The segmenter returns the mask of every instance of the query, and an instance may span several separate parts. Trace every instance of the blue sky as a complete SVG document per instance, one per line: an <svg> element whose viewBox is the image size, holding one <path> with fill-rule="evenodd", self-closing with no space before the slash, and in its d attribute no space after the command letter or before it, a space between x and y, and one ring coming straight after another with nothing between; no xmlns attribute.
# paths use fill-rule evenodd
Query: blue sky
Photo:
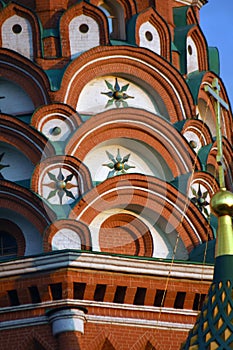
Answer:
<svg viewBox="0 0 233 350"><path fill-rule="evenodd" d="M220 59L220 76L222 79L227 90L228 96L230 100L231 106L233 109L233 59L232 55L233 51L233 0L211 0L205 5L204 5L200 11L200 25L205 36L209 46L214 46L219 49Z"/></svg>

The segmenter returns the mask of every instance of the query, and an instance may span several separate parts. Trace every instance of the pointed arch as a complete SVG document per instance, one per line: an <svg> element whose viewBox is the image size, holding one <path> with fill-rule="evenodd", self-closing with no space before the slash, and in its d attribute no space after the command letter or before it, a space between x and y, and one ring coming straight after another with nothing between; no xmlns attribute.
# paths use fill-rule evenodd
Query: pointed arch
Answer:
<svg viewBox="0 0 233 350"><path fill-rule="evenodd" d="M116 76L119 74L128 76L130 74L132 78L138 79L147 84L150 91L156 91L161 95L169 114L171 122L173 123L179 120L188 119L196 114L192 96L188 87L182 76L177 74L176 69L160 56L154 54L148 55L146 49L120 46L108 47L101 47L101 51L95 48L80 56L78 60L74 60L68 67L63 77L61 90L57 94L57 98L76 108L80 94L86 84L97 76L102 76L108 74L112 74Z"/></svg>
<svg viewBox="0 0 233 350"><path fill-rule="evenodd" d="M25 29L27 30L27 23L31 27L32 44L32 53L30 58L33 60L38 57L40 58L42 55L41 42L41 38L40 27L38 19L34 12L33 12L28 8L22 6L13 2L4 7L1 11L1 25L0 32L1 30L0 41L0 47L4 47L4 42L3 35L4 35L2 27L6 21L12 18L12 21L15 17L16 22L10 22L9 25L14 26L20 26L17 22L17 18L21 18L27 21L26 26L20 34L24 37L16 38L21 42L23 40L28 41L24 36ZM8 35L6 41L7 46L5 46L6 48L17 51L23 55L24 55L24 51L21 51L20 46L17 48L12 45L12 41L9 37L10 30L8 29ZM21 46L21 47L25 46L26 42ZM28 43L29 46L31 43Z"/></svg>
<svg viewBox="0 0 233 350"><path fill-rule="evenodd" d="M118 348L118 342L113 333L110 333L105 330L102 330L95 339L92 343L92 347L94 343L95 345L94 350L99 350L99 349L103 350L103 347L107 345L109 345L112 347L109 349L113 350L114 348L114 350Z"/></svg>
<svg viewBox="0 0 233 350"><path fill-rule="evenodd" d="M166 60L170 61L171 57L171 37L169 29L167 24L161 16L157 13L155 9L151 7L147 9L139 14L136 20L135 27L135 40L137 45L142 46L144 45L140 45L139 30L143 23L150 23L157 31L159 36L161 52L160 53ZM153 48L153 41L151 41L151 50L154 51Z"/></svg>
<svg viewBox="0 0 233 350"><path fill-rule="evenodd" d="M30 329L30 331L21 341L19 345L19 350L34 350L34 346L35 347L35 350L38 350L38 348L36 346L39 346L39 350L49 350L53 350L57 345L56 339L54 337L50 336L47 335L46 338L42 336L43 332L41 333L37 332L34 327L34 329Z"/></svg>
<svg viewBox="0 0 233 350"><path fill-rule="evenodd" d="M80 52L89 50L92 47L101 45L105 45L109 44L108 33L108 26L107 19L103 12L99 9L92 5L83 1L73 6L66 11L61 18L60 23L61 47L63 56L67 57L68 56L74 57ZM89 32L89 26L91 26L92 33L90 33L92 40L86 41L85 36L86 30ZM77 32L73 39L74 28L76 28L72 26L79 26L80 37L77 41ZM81 25L84 24L86 29L83 31L82 32ZM69 40L66 40L68 36Z"/></svg>
<svg viewBox="0 0 233 350"><path fill-rule="evenodd" d="M206 40L199 26L193 26L190 30L188 34L187 39L188 37L192 38L197 50L197 57L199 69L199 71L207 71L208 69L208 54L207 56L208 49Z"/></svg>

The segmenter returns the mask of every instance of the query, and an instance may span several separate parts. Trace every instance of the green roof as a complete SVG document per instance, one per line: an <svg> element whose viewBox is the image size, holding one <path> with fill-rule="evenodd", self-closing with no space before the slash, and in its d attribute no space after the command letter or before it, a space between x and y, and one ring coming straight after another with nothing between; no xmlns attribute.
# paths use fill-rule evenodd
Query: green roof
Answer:
<svg viewBox="0 0 233 350"><path fill-rule="evenodd" d="M208 53L209 65L209 69L215 73L215 74L220 75L220 65L219 52L217 48L215 47L208 47Z"/></svg>
<svg viewBox="0 0 233 350"><path fill-rule="evenodd" d="M187 12L189 8L189 6L184 6L180 7L177 7L173 9L173 16L175 27L186 26L187 24Z"/></svg>

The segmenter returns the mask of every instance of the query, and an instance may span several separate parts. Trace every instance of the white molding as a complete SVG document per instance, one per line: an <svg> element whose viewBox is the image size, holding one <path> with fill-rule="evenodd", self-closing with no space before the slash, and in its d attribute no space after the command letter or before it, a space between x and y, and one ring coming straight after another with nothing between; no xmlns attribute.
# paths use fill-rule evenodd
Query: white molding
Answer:
<svg viewBox="0 0 233 350"><path fill-rule="evenodd" d="M196 317L198 312L190 310L183 310L142 306L128 305L130 304L120 305L111 303L84 301L75 302L74 300L66 300L66 306L70 305L71 309L76 312L74 316L80 318L81 322L86 322L100 324L112 324L124 326L150 328L165 329L174 329L179 331L186 330L190 330L193 326L193 324L189 323L167 322L142 318L132 318L118 317L99 315L84 315L82 311L80 315L76 314L81 311L73 309L72 308L73 307L82 305L88 308L88 306L93 306L105 308L114 308L133 311L154 312L161 315L165 313ZM0 324L0 331L8 329L27 327L42 325L52 323L57 317L62 318L63 322L67 318L68 323L73 316L69 310L62 311L65 314L60 316L61 312L60 310L58 316L55 312L53 316L42 316L6 321L2 321ZM2 309L8 309L9 312L16 311L20 311L32 309L36 309L42 306L38 304L38 306L26 305L10 308L2 308L0 311L2 313L7 311ZM54 306L64 306L64 301L57 302L50 302L44 303L43 302L43 307ZM68 319L66 316L67 311L68 311ZM83 332L83 327L81 331Z"/></svg>
<svg viewBox="0 0 233 350"><path fill-rule="evenodd" d="M128 304L124 304L109 302L100 302L89 300L62 299L57 301L49 301L41 303L35 304L26 304L13 307L6 307L0 308L0 314L3 314L15 312L22 312L31 310L35 310L43 308L49 309L62 307L67 306L71 308L74 307L83 307L88 309L88 307L94 307L102 309L106 308L110 309L114 309L126 311L141 312L150 312L162 314L168 314L183 315L189 317L189 316L196 317L198 313L198 311L187 309L180 309L160 307L139 305Z"/></svg>
<svg viewBox="0 0 233 350"><path fill-rule="evenodd" d="M109 271L117 273L123 273L156 277L157 276L165 278L175 278L197 280L212 282L213 276L214 266L189 263L183 262L179 263L171 261L169 262L160 261L153 259L148 259L133 258L121 256L113 256L105 254L69 251L60 251L59 253L51 254L47 254L42 256L30 257L24 257L24 258L1 263L0 278L6 278L19 275L22 277L30 273L37 273L50 270L55 270L63 268L71 268L104 271Z"/></svg>
<svg viewBox="0 0 233 350"><path fill-rule="evenodd" d="M108 316L90 315L85 315L86 322L98 324L112 324L120 326L140 327L145 328L164 329L182 331L186 330L188 331L193 328L193 324L189 324L168 322L152 320L141 319L135 318L112 317ZM37 316L39 317L28 318L15 320L5 321L1 322L0 327L0 331L3 331L7 329L13 329L27 327L31 327L48 324L49 322L48 317L44 316ZM85 326L83 332L81 333L85 333Z"/></svg>
<svg viewBox="0 0 233 350"><path fill-rule="evenodd" d="M182 4L190 6L197 6L199 9L209 1L207 0L176 0L176 2L182 3Z"/></svg>
<svg viewBox="0 0 233 350"><path fill-rule="evenodd" d="M43 325L48 323L48 317L46 316L37 316L39 317L26 318L13 320L7 321L1 321L0 326L0 331L3 331L7 329L11 329L27 327Z"/></svg>
<svg viewBox="0 0 233 350"><path fill-rule="evenodd" d="M151 320L136 318L131 318L104 316L92 315L88 315L86 316L87 322L91 323L110 324L118 325L122 326L139 327L145 328L164 329L164 328L169 330L170 332L171 330L182 331L186 330L188 331L193 328L193 324L188 324L173 322L167 322L161 321Z"/></svg>
<svg viewBox="0 0 233 350"><path fill-rule="evenodd" d="M51 323L53 336L56 336L61 333L66 332L79 332L83 334L84 332L84 322L86 319L84 312L84 311L79 310L72 308L69 309L57 310L56 309L52 310L54 312L50 315L48 315L49 322Z"/></svg>
<svg viewBox="0 0 233 350"><path fill-rule="evenodd" d="M77 70L75 72L71 78L67 87L66 92L63 103L67 103L67 102L70 92L71 87L74 82L79 74L89 66L96 63L107 60L109 64L110 63L112 62L109 60L113 60L117 58L123 60L128 59L132 61L142 63L143 65L148 67L159 74L166 82L169 86L170 85L176 96L179 102L181 110L182 110L182 115L184 119L188 119L186 117L185 111L182 100L179 93L168 77L164 74L158 69L150 64L142 60L136 58L132 56L124 55L111 55L113 56L105 55L107 56L100 57L96 59L91 60L85 64Z"/></svg>

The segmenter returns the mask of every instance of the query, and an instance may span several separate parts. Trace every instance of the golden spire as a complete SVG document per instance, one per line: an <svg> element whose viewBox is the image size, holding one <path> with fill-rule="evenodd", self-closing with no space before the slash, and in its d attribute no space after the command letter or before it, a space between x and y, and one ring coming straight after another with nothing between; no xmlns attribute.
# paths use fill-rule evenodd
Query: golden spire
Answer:
<svg viewBox="0 0 233 350"><path fill-rule="evenodd" d="M214 349L233 349L233 299L232 295L233 285L233 274L232 270L233 260L233 231L232 226L233 204L233 193L226 190L225 185L223 157L222 144L221 117L221 106L228 110L229 106L219 97L220 87L217 79L214 79L211 87L208 85L205 86L205 91L209 93L215 100L217 145L218 149L217 154L217 161L219 169L219 178L220 190L211 198L211 208L213 212L218 218L218 227L216 239L215 264L213 282L209 290L206 300L193 328L190 333L186 342L181 348L185 350Z"/></svg>
<svg viewBox="0 0 233 350"><path fill-rule="evenodd" d="M217 150L217 159L219 174L219 180L220 190L212 198L211 203L211 208L213 212L218 218L218 225L215 257L219 256L233 254L233 237L232 222L231 217L233 213L233 194L226 190L225 186L224 167L223 157L222 140L222 130L221 111L221 107L226 108L224 109L229 110L229 106L220 96L220 86L217 78L215 78L212 83L212 86L206 85L204 89L213 97L215 101L214 103L215 107L216 121Z"/></svg>

